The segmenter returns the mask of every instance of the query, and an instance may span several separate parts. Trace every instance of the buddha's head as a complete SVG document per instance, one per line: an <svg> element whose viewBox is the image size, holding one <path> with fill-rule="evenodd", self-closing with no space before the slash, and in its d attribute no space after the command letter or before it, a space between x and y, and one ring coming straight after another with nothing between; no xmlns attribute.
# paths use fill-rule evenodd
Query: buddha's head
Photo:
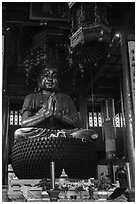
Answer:
<svg viewBox="0 0 137 204"><path fill-rule="evenodd" d="M41 90L56 91L58 88L58 70L56 66L53 66L48 64L48 65L46 64L42 69L39 74L38 81L38 88Z"/></svg>

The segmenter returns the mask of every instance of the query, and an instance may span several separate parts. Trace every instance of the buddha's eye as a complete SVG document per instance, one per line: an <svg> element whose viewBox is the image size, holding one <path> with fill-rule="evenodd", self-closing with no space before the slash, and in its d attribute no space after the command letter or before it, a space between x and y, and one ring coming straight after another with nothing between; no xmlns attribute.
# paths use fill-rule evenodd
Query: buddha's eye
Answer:
<svg viewBox="0 0 137 204"><path fill-rule="evenodd" d="M54 78L57 78L57 74L55 72L53 75Z"/></svg>

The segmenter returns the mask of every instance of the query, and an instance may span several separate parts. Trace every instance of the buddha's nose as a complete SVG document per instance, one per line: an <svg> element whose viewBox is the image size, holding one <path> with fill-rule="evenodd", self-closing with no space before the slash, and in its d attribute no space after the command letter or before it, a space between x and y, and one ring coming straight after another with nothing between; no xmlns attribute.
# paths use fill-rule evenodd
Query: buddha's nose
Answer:
<svg viewBox="0 0 137 204"><path fill-rule="evenodd" d="M53 80L53 74L49 74L49 78L48 76L49 80Z"/></svg>

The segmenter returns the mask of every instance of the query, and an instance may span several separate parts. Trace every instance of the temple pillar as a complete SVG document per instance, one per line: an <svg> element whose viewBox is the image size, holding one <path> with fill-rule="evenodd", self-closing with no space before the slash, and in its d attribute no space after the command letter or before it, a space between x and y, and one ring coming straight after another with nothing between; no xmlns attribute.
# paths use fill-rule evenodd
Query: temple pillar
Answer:
<svg viewBox="0 0 137 204"><path fill-rule="evenodd" d="M128 153L129 169L130 175L131 185L129 185L129 188L134 189L135 187L135 133L134 129L135 125L134 116L133 104L131 87L131 83L129 65L129 60L127 42L127 37L125 31L123 30L120 36L121 38L121 52L122 60L123 78L123 84L124 106L125 118L126 130L126 134L125 136L127 149Z"/></svg>
<svg viewBox="0 0 137 204"><path fill-rule="evenodd" d="M4 51L5 45L5 35L3 35L2 52L3 56L2 60L3 59L2 63L3 67L3 77L2 94L2 200L5 202L9 200L7 195L8 187L8 162L9 144L8 132L9 122L9 100L7 94L7 67L5 61L5 56L4 58L5 53L5 49Z"/></svg>

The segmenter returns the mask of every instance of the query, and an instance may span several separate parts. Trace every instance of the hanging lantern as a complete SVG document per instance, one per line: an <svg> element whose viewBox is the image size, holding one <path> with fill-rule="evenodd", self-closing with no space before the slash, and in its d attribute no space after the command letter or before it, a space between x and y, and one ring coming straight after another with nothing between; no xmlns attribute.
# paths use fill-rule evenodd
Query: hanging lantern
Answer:
<svg viewBox="0 0 137 204"><path fill-rule="evenodd" d="M75 60L79 63L89 63L98 61L107 51L109 44L111 40L111 30L108 25L106 18L106 12L108 5L107 3L83 3L79 2L74 4L69 4L70 9L71 13L72 29L72 35L70 38L70 44L74 54L74 60Z"/></svg>

